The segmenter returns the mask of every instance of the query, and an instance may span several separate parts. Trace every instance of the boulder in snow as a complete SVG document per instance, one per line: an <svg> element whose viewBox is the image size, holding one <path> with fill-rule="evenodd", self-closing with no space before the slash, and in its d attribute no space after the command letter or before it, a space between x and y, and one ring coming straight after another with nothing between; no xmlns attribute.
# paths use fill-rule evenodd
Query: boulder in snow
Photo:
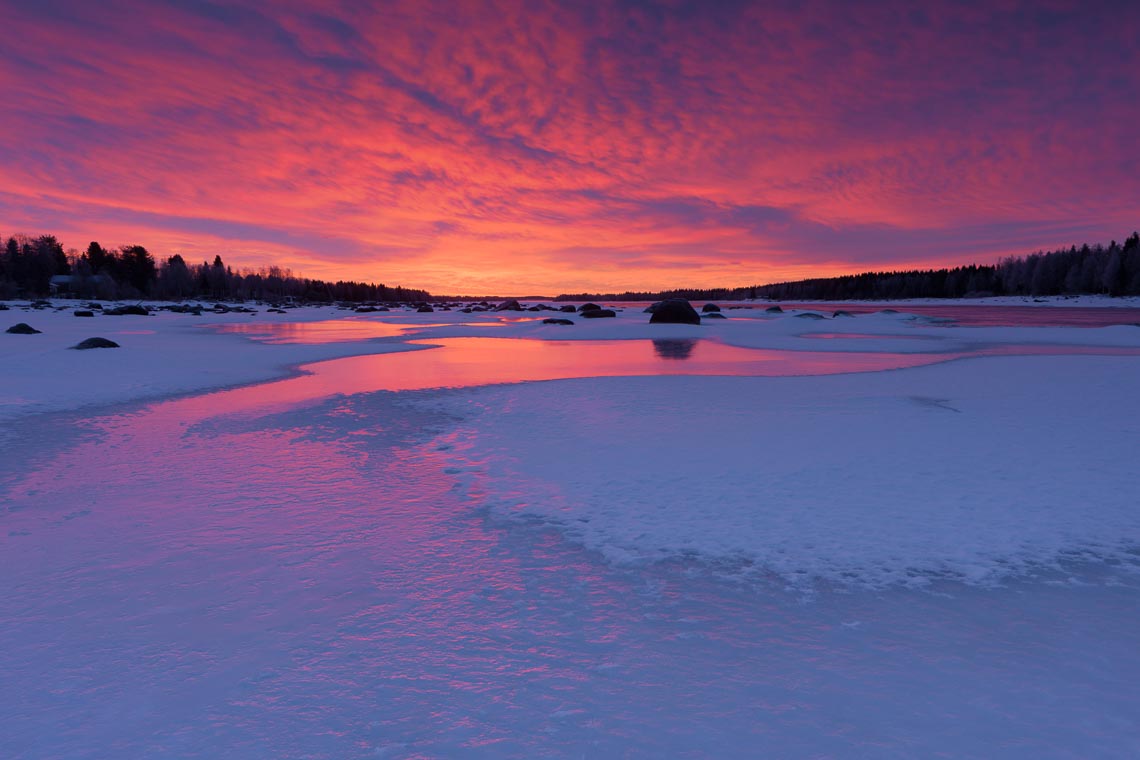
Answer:
<svg viewBox="0 0 1140 760"><path fill-rule="evenodd" d="M78 350L85 350L101 348L120 348L119 344L107 339L100 337L93 337L84 340L71 348Z"/></svg>
<svg viewBox="0 0 1140 760"><path fill-rule="evenodd" d="M111 309L105 309L104 314L113 316L124 315L135 315L146 316L150 313L148 309L141 305L136 304L132 305L127 305ZM219 304L214 308L217 310L223 305ZM230 309L224 309L227 311Z"/></svg>
<svg viewBox="0 0 1140 760"><path fill-rule="evenodd" d="M653 324L666 323L700 325L701 317L686 299L675 298L662 301L653 312L649 323Z"/></svg>

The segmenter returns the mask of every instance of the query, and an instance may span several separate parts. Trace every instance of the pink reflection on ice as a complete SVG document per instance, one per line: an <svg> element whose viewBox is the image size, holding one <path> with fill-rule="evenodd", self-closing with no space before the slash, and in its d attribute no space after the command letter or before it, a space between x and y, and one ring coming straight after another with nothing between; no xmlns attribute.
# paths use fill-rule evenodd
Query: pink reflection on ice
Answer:
<svg viewBox="0 0 1140 760"><path fill-rule="evenodd" d="M283 322L235 323L209 326L222 333L241 334L259 342L273 344L319 344L365 340L374 338L397 337L428 328L456 326L450 323L398 323L358 319L334 319L309 322ZM483 327L501 325L497 322L467 322L460 325L471 327Z"/></svg>
<svg viewBox="0 0 1140 760"><path fill-rule="evenodd" d="M788 351L736 347L702 339L678 352L673 345L664 350L652 340L548 341L504 338L468 337L408 341L419 350L350 357L306 365L300 377L200 397L202 403L216 412L289 405L335 396L382 391L402 391L595 377L679 375L752 376L763 377L824 375L891 370L926 365L974 356L1051 355L1063 354L1140 355L1140 349L1060 346L999 346L966 353L893 353Z"/></svg>

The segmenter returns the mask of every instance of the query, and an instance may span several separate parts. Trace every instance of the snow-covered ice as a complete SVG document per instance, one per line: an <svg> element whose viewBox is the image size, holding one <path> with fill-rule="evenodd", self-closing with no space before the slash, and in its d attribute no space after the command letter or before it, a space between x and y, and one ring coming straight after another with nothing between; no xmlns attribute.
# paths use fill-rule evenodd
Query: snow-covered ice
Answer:
<svg viewBox="0 0 1140 760"><path fill-rule="evenodd" d="M1065 561L1107 562L1140 572L1140 471L1134 466L1140 429L1135 389L1140 388L1140 357L1042 356L972 359L898 371L807 378L675 377L595 379L481 389L447 402L445 409L466 416L451 456L458 462L478 462L470 478L497 514L551 520L587 546L619 562L695 556L742 571L774 575L789 584L921 585L944 576L971 583L996 583L1013 574L1042 571Z"/></svg>
<svg viewBox="0 0 1140 760"><path fill-rule="evenodd" d="M44 334L0 337L0 675L0 758L284 757L1133 757L1140 754L1140 664L1134 640L1140 617L1140 482L1133 462L1140 433L1140 327L962 327L902 313L815 320L752 309L703 325L650 325L634 306L612 319L543 326L533 313L352 314L330 308L295 309L286 314L74 318L69 311L0 311L0 326L26 320ZM122 349L75 352L66 348L96 334L116 340Z"/></svg>

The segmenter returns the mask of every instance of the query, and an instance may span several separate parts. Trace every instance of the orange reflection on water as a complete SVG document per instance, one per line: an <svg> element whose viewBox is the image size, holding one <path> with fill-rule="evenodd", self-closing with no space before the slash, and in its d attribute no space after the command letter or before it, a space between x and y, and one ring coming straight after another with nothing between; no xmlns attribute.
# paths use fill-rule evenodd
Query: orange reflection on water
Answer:
<svg viewBox="0 0 1140 760"><path fill-rule="evenodd" d="M822 352L796 352L742 348L709 341L693 341L682 348L682 341L620 340L543 341L493 338L458 338L410 342L414 345L440 346L423 351L347 358L311 366L313 383L327 383L331 392L350 393L371 390L409 390L590 377L662 375L721 375L766 376L810 375L873 371L925 364L950 358L945 354L885 354Z"/></svg>
<svg viewBox="0 0 1140 760"><path fill-rule="evenodd" d="M246 323L213 325L219 332L241 334L260 342L272 344L319 344L354 341L385 337L398 337L414 331L430 328L456 326L450 323L396 323L357 319L334 319L310 322ZM499 322L472 322L459 324L470 327L497 326Z"/></svg>
<svg viewBox="0 0 1140 760"><path fill-rule="evenodd" d="M550 341L502 338L466 337L410 341L406 345L416 350L342 358L304 366L299 377L206 396L213 411L237 411L266 406L284 406L333 396L382 391L400 391L593 377L676 375L764 376L821 375L884 370L924 365L957 358L962 354L912 354L785 351L735 347L711 341L598 340Z"/></svg>
<svg viewBox="0 0 1140 760"><path fill-rule="evenodd" d="M409 341L388 345L390 352L335 359L302 366L298 377L197 396L172 402L184 419L203 419L219 414L239 414L286 408L332 397L380 391L403 391L595 377L683 375L776 377L844 374L916 367L970 357L1044 355L1097 355L1140 356L1140 349L1115 347L1026 345L988 347L970 352L905 354L893 353L789 351L735 347L708 340L600 340L548 341L508 338L464 337Z"/></svg>
<svg viewBox="0 0 1140 760"><path fill-rule="evenodd" d="M242 323L215 325L218 332L242 334L260 342L275 344L316 344L351 341L382 337L394 337L402 335L411 327L423 327L419 325L404 325L373 321L346 319L336 319L313 322Z"/></svg>

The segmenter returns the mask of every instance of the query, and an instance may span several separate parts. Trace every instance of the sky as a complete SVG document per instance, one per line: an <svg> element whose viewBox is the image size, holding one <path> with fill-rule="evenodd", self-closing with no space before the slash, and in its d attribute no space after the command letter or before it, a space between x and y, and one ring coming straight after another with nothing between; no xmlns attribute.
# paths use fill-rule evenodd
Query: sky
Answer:
<svg viewBox="0 0 1140 760"><path fill-rule="evenodd" d="M0 0L0 234L56 234L67 246L143 244L160 259L178 252L191 262L221 256L234 268L282 265L308 276L420 287L442 294L528 294L745 285L869 270L995 262L1001 256L1077 243L1121 240L1140 225L1140 2L965 1L931 2L640 0L553 1L161 0Z"/></svg>

